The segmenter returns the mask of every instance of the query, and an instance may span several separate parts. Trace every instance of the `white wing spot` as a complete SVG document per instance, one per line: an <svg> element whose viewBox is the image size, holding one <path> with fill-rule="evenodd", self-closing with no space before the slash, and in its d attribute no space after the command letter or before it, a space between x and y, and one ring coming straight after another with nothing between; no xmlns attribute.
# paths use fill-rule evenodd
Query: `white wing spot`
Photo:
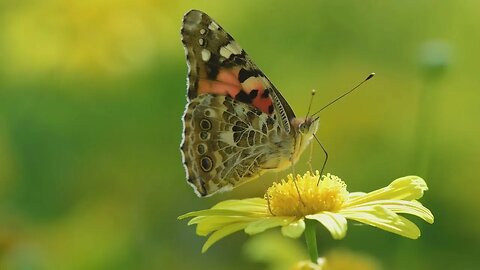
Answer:
<svg viewBox="0 0 480 270"><path fill-rule="evenodd" d="M220 55L228 59L232 54L239 55L242 53L242 49L236 42L232 40L230 43L225 46L221 47L219 51Z"/></svg>
<svg viewBox="0 0 480 270"><path fill-rule="evenodd" d="M219 140L229 145L230 146L236 146L236 145L235 141L234 143L233 132L229 131L227 132L223 132L219 134Z"/></svg>
<svg viewBox="0 0 480 270"><path fill-rule="evenodd" d="M220 51L220 55L227 59L229 58L232 53L233 52L231 52L225 47L221 47L219 53Z"/></svg>
<svg viewBox="0 0 480 270"><path fill-rule="evenodd" d="M204 45L204 39L202 38L201 37L198 41L199 45L202 46Z"/></svg>
<svg viewBox="0 0 480 270"><path fill-rule="evenodd" d="M209 24L208 29L209 27L209 29L214 31L219 29L219 25L217 24L213 21Z"/></svg>
<svg viewBox="0 0 480 270"><path fill-rule="evenodd" d="M211 54L211 52L209 50L205 49L204 48L201 52L201 56L203 61L205 62L209 61Z"/></svg>
<svg viewBox="0 0 480 270"><path fill-rule="evenodd" d="M200 34L203 35L207 32L206 31L205 29L200 29Z"/></svg>
<svg viewBox="0 0 480 270"><path fill-rule="evenodd" d="M233 53L237 55L242 53L242 49L236 42L232 40L226 47L226 49Z"/></svg>

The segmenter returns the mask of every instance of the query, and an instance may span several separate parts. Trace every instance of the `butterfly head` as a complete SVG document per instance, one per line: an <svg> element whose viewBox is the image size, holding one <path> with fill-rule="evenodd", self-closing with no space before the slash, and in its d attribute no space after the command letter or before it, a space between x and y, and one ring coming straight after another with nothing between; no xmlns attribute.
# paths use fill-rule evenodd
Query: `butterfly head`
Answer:
<svg viewBox="0 0 480 270"><path fill-rule="evenodd" d="M294 151L292 159L294 163L298 160L301 154L309 144L317 130L319 126L319 117L307 117L305 118L295 118L291 120L292 126L296 134L295 147L295 151Z"/></svg>
<svg viewBox="0 0 480 270"><path fill-rule="evenodd" d="M309 139L315 134L318 129L319 125L319 118L317 117L309 117L305 118L294 118L292 121L292 125L299 135L301 135Z"/></svg>

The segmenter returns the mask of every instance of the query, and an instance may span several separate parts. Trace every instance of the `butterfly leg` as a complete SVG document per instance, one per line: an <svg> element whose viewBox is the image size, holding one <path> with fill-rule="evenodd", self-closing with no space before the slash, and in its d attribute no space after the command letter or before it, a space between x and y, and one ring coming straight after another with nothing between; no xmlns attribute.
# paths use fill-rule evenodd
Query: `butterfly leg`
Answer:
<svg viewBox="0 0 480 270"><path fill-rule="evenodd" d="M268 209L269 211L272 216L276 216L272 211L271 209L270 200L269 201L270 198L267 192L265 195L266 201L267 199L267 203ZM278 172L275 172L275 182L278 182Z"/></svg>
<svg viewBox="0 0 480 270"><path fill-rule="evenodd" d="M319 179L317 183L317 187L322 177L324 169L328 160L329 155L328 154L328 153L325 148L315 135L313 135L316 140L322 149L325 154L325 159L322 166L320 173L320 175Z"/></svg>
<svg viewBox="0 0 480 270"><path fill-rule="evenodd" d="M269 201L270 198L268 194L266 194L265 197L267 201L267 203L268 209L270 213L272 216L276 216L272 211L271 209L270 200Z"/></svg>
<svg viewBox="0 0 480 270"><path fill-rule="evenodd" d="M294 181L294 184L299 197L299 199L304 206L306 206L306 204L305 204L303 199L302 199L300 191L297 183L297 179L296 177L294 164L292 164L292 173Z"/></svg>
<svg viewBox="0 0 480 270"><path fill-rule="evenodd" d="M309 158L307 162L308 165L310 170L310 173L313 174L312 160L313 154L313 144L310 144L310 151Z"/></svg>

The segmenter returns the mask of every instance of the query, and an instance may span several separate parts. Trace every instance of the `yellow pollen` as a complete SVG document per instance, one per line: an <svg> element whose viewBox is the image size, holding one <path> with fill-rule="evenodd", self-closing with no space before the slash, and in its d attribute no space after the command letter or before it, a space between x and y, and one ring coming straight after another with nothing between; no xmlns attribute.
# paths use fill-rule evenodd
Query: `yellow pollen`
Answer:
<svg viewBox="0 0 480 270"><path fill-rule="evenodd" d="M302 217L311 214L315 214L324 211L336 212L341 209L342 205L348 198L348 192L346 189L346 185L341 179L336 176L328 174L321 179L318 184L319 175L318 171L314 174L308 172L302 176L296 175L296 182L298 187L298 191L295 185L295 181L292 174L287 176L287 181L282 179L281 183L274 183L266 192L265 197L268 201L272 213L277 216L291 216ZM300 200L299 195L299 190L302 200Z"/></svg>

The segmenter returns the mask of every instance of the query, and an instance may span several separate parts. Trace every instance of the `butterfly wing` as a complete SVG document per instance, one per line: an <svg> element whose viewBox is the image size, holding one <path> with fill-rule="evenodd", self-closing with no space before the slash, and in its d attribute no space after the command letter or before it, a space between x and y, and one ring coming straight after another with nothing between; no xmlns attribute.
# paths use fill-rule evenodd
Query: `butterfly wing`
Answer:
<svg viewBox="0 0 480 270"><path fill-rule="evenodd" d="M292 110L280 93L254 63L249 58L247 54L229 34L206 14L200 11L192 10L185 14L181 32L186 54L188 67L187 105L184 115L184 136L181 147L188 182L193 186L199 196L208 196L218 191L227 190L253 179L267 171L281 169L291 164L290 158L294 150L294 137L290 122L295 116Z"/></svg>

